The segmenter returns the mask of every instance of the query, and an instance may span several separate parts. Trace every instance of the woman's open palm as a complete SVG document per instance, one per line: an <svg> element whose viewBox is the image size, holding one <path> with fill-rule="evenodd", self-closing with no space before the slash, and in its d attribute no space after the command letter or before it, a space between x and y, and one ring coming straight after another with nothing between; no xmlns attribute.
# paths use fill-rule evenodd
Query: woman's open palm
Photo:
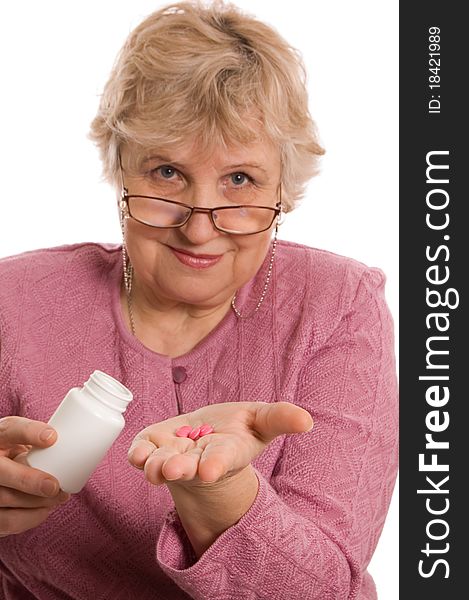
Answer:
<svg viewBox="0 0 469 600"><path fill-rule="evenodd" d="M191 487L204 486L234 475L251 463L276 436L284 434L305 432L310 430L313 424L311 416L307 411L289 402L268 403L262 402L230 402L205 406L191 413L183 414L149 426L140 432L134 439L129 452L129 460L135 467L143 469L147 480L156 485L171 482ZM176 436L176 431L185 424L195 428L205 423L211 425L214 431L194 441L189 438Z"/></svg>

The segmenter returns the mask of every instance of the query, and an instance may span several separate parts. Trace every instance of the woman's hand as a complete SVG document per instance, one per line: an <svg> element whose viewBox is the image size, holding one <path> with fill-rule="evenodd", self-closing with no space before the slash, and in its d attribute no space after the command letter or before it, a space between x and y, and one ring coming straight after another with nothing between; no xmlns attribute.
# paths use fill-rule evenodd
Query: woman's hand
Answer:
<svg viewBox="0 0 469 600"><path fill-rule="evenodd" d="M178 416L150 426L141 431L134 439L129 452L129 460L135 467L143 469L147 480L156 485L169 482L179 484L185 487L205 487L237 474L252 462L276 436L284 434L305 432L311 430L313 423L311 415L305 410L291 403L285 402L272 403L258 402L231 402L205 406L191 413ZM176 436L176 432L182 425L188 425L194 428L205 423L211 425L215 431L194 441L188 438Z"/></svg>
<svg viewBox="0 0 469 600"><path fill-rule="evenodd" d="M27 452L33 447L43 448L51 446L56 440L58 434L45 423L16 416L9 416L0 419L0 537L12 534L17 534L41 524L55 507L69 499L70 495L62 491L56 478L37 469L28 466L23 462ZM47 431L53 433L47 440L40 437Z"/></svg>

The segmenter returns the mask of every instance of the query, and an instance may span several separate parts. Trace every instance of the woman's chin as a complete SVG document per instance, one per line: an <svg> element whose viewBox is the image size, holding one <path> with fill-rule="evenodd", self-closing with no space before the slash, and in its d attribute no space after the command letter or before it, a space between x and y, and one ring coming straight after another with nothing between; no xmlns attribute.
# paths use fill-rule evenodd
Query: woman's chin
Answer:
<svg viewBox="0 0 469 600"><path fill-rule="evenodd" d="M176 301L202 309L211 310L222 307L231 302L231 299L234 293L228 296L225 289L227 288L221 289L218 285L216 289L211 289L206 286L202 289L198 286L192 287L194 288L173 290L168 294Z"/></svg>

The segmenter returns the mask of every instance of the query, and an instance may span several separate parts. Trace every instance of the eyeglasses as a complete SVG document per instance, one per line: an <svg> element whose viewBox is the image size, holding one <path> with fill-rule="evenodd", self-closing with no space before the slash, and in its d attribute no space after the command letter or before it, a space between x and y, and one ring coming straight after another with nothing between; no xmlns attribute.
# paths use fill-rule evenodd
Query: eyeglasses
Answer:
<svg viewBox="0 0 469 600"><path fill-rule="evenodd" d="M266 206L246 204L230 206L220 206L211 208L195 207L176 201L164 198L142 195L129 195L127 189L124 185L123 171L119 153L119 159L121 170L122 187L121 200L121 210L127 213L132 218L138 222L151 227L164 229L171 228L179 228L185 225L195 212L207 213L215 229L221 232L237 235L250 235L263 232L270 228L275 219L278 215L282 216L282 209L281 198L276 204L275 208Z"/></svg>
<svg viewBox="0 0 469 600"><path fill-rule="evenodd" d="M281 212L281 201L277 202L276 208L254 205L222 206L210 208L195 207L171 200L143 195L129 195L124 187L121 199L121 207L126 207L129 216L140 223L156 228L178 228L184 226L195 212L206 213L210 215L211 222L216 229L221 232L238 235L249 235L263 232L270 228L274 220Z"/></svg>

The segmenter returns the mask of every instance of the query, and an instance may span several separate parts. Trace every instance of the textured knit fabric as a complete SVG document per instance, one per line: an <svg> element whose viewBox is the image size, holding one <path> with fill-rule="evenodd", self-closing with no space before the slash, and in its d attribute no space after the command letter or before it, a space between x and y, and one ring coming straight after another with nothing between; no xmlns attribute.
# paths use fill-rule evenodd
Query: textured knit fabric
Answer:
<svg viewBox="0 0 469 600"><path fill-rule="evenodd" d="M0 596L8 600L128 600L215 600L370 600L376 598L375 586L366 569L379 538L391 498L397 470L397 400L392 321L384 299L384 274L348 258L294 243L279 241L269 291L256 315L241 321L231 309L217 326L188 353L173 359L150 350L129 333L120 305L121 249L120 245L84 243L34 251L0 260L0 416L19 415L46 422L69 389L83 384L96 368L118 379L135 394L125 414L126 426L82 491L54 511L39 527L0 539ZM311 432L277 437L253 462L260 488L252 506L238 522L221 534L197 561L166 486L151 486L126 458L133 437L146 426L209 404L235 401L292 402L311 412L315 425ZM237 305L244 315L257 306L269 264L269 253L258 272L238 293Z"/></svg>

